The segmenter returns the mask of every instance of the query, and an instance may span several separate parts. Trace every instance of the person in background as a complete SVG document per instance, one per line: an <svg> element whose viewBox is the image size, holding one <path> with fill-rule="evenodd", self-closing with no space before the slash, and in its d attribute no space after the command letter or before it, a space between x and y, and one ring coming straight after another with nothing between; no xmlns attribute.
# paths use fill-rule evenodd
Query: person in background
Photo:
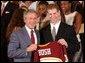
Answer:
<svg viewBox="0 0 85 63"><path fill-rule="evenodd" d="M50 4L54 4L56 2L52 1L47 1L49 5Z"/></svg>
<svg viewBox="0 0 85 63"><path fill-rule="evenodd" d="M73 11L77 11L78 12L83 16L84 16L84 1L72 1L72 7Z"/></svg>
<svg viewBox="0 0 85 63"><path fill-rule="evenodd" d="M19 7L17 5L12 3L13 2L7 1L1 1L1 53L2 57L1 55L2 59L1 57L2 62L9 62L7 55L7 40L5 35L6 35L7 26L8 26L13 13L14 13L14 9L15 10Z"/></svg>
<svg viewBox="0 0 85 63"><path fill-rule="evenodd" d="M47 15L47 5L49 4L45 1L40 1L37 6L36 10L38 14L39 18L39 21L36 26L36 30L37 28L38 30L46 26L47 25L45 20Z"/></svg>
<svg viewBox="0 0 85 63"><path fill-rule="evenodd" d="M33 51L37 49L37 44L39 44L39 34L37 30L35 30L36 23L37 21L37 16L38 18L36 11L30 9L30 10L24 12L24 13L23 17L25 25L21 28L16 31L12 32L11 34L9 43L8 48L8 56L9 58L13 58L14 62L32 62L33 61L32 58L33 60L32 53Z"/></svg>
<svg viewBox="0 0 85 63"><path fill-rule="evenodd" d="M80 32L79 33L83 19L82 15L77 11L75 9L73 12L72 3L73 2L67 1L60 1L60 6L64 14L66 21L67 24L74 27L75 32L76 30L76 35L78 39L78 42L80 42L80 49L76 54L74 59L72 60L77 61L78 60L78 56L79 57L81 53L80 54L81 50L81 45ZM77 59L75 59L76 57Z"/></svg>
<svg viewBox="0 0 85 63"><path fill-rule="evenodd" d="M19 1L19 7L21 8L25 8L25 7L29 9L30 5L34 2L32 1Z"/></svg>
<svg viewBox="0 0 85 63"><path fill-rule="evenodd" d="M11 2L15 5L17 6L15 7L19 7L19 3L18 2L20 1L9 1Z"/></svg>
<svg viewBox="0 0 85 63"><path fill-rule="evenodd" d="M72 13L71 8L71 2L69 1L60 1L60 6L65 16L66 22L67 24L73 26L76 32L76 34L78 34L81 26L82 21L82 17L81 14L76 11L73 11Z"/></svg>
<svg viewBox="0 0 85 63"><path fill-rule="evenodd" d="M50 22L46 27L41 29L40 32L40 44L45 44L49 42L56 41L61 44L66 46L67 50L68 57L69 61L73 62L72 61L72 60L74 56L75 53L77 53L75 52L79 50L79 44L76 36L76 32L75 32L73 27L69 25L67 25L67 24L62 22L61 20L60 9L59 11L59 6L58 6L54 4L51 4L47 6L47 10L50 21Z"/></svg>
<svg viewBox="0 0 85 63"><path fill-rule="evenodd" d="M39 1L32 1L32 2L28 9L32 9L36 11L36 8Z"/></svg>

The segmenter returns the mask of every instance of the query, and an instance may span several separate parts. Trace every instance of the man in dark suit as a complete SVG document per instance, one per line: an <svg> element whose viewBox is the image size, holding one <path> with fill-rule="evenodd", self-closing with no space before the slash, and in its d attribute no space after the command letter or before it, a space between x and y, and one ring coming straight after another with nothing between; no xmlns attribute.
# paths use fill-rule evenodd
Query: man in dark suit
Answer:
<svg viewBox="0 0 85 63"><path fill-rule="evenodd" d="M48 25L44 28L40 30L40 41L41 39L40 43L43 44L54 41L56 41L61 44L66 46L67 50L67 54L68 54L69 61L72 61L72 59L74 55L76 52L77 50L78 52L79 46L78 41L76 36L76 32L74 31L73 27L70 26L62 22L61 19L59 7L54 4L50 4L50 6L49 4L47 8L49 8L47 10L50 21L49 25Z"/></svg>
<svg viewBox="0 0 85 63"><path fill-rule="evenodd" d="M25 26L20 29L16 31L11 34L10 41L8 47L8 56L9 58L13 58L14 60L14 62L31 62L31 61L33 58L33 56L31 55L33 51L37 49L37 44L39 44L39 34L37 30L35 30L35 28L37 21L37 14L34 10L31 10L24 12L23 18L24 17ZM31 31L33 31L33 34L31 34Z"/></svg>
<svg viewBox="0 0 85 63"><path fill-rule="evenodd" d="M1 25L1 54L3 58L2 57L2 61L8 62L6 61L8 61L7 58L7 51L6 53L7 49L7 41L5 36L6 34L6 30L11 18L14 11L14 10L18 9L15 7L17 6L12 3L8 1L1 1L1 23L0 21Z"/></svg>

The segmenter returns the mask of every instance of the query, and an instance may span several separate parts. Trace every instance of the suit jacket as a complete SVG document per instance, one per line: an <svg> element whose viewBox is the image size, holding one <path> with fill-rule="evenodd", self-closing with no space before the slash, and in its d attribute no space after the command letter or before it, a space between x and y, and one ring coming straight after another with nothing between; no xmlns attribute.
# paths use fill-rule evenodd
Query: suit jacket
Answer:
<svg viewBox="0 0 85 63"><path fill-rule="evenodd" d="M76 36L76 32L74 31L73 27L70 26L62 22L61 22L59 27L58 32L56 36L56 41L61 38L65 39L66 43L67 41L68 47L67 49L68 57L70 57L72 58L68 58L72 60L74 53L75 55L75 52L79 50L79 46L78 41ZM52 42L53 40L51 32L51 31L50 27L51 29L50 25L50 24L44 28L40 30L40 44L45 44L49 42ZM72 56L72 57L71 57L71 56Z"/></svg>
<svg viewBox="0 0 85 63"><path fill-rule="evenodd" d="M31 52L28 52L27 54L26 49L31 43L31 41L29 36L25 27L21 28L21 29L17 31L12 33L10 39L10 41L8 47L8 56L9 58L13 58L14 60L14 62L30 62L31 60ZM39 34L37 30L35 30L35 31L37 35L38 41L38 45L39 43Z"/></svg>
<svg viewBox="0 0 85 63"><path fill-rule="evenodd" d="M9 23L13 13L18 7L18 6L10 2L8 2L1 16L1 30L4 32L6 32L6 27L7 27Z"/></svg>

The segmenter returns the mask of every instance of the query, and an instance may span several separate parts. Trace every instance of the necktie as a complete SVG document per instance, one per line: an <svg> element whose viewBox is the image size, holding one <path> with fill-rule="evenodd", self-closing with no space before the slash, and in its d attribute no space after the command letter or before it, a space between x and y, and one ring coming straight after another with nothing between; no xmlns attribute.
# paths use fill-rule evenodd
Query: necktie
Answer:
<svg viewBox="0 0 85 63"><path fill-rule="evenodd" d="M31 41L34 45L35 44L35 40L33 32L35 31L31 30Z"/></svg>
<svg viewBox="0 0 85 63"><path fill-rule="evenodd" d="M55 42L56 31L55 27L53 27L52 34L53 39Z"/></svg>
<svg viewBox="0 0 85 63"><path fill-rule="evenodd" d="M1 16L3 12L4 11L5 5L6 4L2 3L1 10Z"/></svg>
<svg viewBox="0 0 85 63"><path fill-rule="evenodd" d="M31 40L32 44L35 44L35 40L33 32L35 31L31 30ZM31 60L33 63L34 61L34 52L36 51L32 51Z"/></svg>

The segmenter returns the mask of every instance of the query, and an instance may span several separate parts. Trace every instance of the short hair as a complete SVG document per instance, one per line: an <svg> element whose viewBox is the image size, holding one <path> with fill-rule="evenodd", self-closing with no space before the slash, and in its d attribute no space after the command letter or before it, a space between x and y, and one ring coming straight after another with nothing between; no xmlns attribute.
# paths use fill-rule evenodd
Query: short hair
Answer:
<svg viewBox="0 0 85 63"><path fill-rule="evenodd" d="M37 16L37 12L35 10L31 9L28 10L23 12L23 17L24 17L29 13L35 13Z"/></svg>
<svg viewBox="0 0 85 63"><path fill-rule="evenodd" d="M60 9L58 5L56 4L51 4L47 5L47 10L50 10L55 8L56 9L59 11Z"/></svg>

